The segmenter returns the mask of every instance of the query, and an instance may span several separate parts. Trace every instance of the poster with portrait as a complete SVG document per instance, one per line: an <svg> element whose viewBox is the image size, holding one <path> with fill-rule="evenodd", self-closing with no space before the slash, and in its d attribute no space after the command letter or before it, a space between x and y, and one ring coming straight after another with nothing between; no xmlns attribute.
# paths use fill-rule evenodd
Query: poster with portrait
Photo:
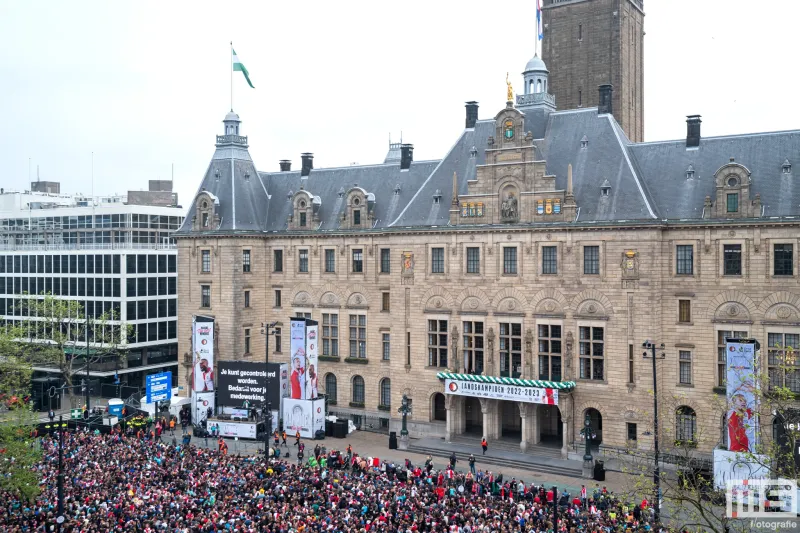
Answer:
<svg viewBox="0 0 800 533"><path fill-rule="evenodd" d="M193 364L190 379L190 386L192 391L201 392L213 392L215 388L214 363L214 318L202 317L194 317L193 326Z"/></svg>
<svg viewBox="0 0 800 533"><path fill-rule="evenodd" d="M306 320L303 318L292 318L290 322L290 369L289 371L290 391L289 398L298 400L306 398L306 347Z"/></svg>
<svg viewBox="0 0 800 533"><path fill-rule="evenodd" d="M313 438L313 416L312 412L313 406L313 402L308 400L288 398L284 400L283 411L283 416L284 426L288 435L293 435L298 431L303 438Z"/></svg>
<svg viewBox="0 0 800 533"><path fill-rule="evenodd" d="M319 370L318 361L318 326L316 322L308 320L306 327L306 375L305 394L304 398L310 400L316 399L318 395L318 374Z"/></svg>
<svg viewBox="0 0 800 533"><path fill-rule="evenodd" d="M751 342L726 342L727 365L726 382L727 409L726 428L728 440L728 450L732 452L754 452L758 436L758 420L757 415L759 408L757 400L756 358L755 344Z"/></svg>

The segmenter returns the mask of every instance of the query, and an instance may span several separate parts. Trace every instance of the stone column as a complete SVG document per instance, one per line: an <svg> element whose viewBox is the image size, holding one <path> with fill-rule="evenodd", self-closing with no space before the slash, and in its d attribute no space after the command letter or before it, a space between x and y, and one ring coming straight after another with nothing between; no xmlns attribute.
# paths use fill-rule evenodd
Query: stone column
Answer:
<svg viewBox="0 0 800 533"><path fill-rule="evenodd" d="M562 418L562 442L561 455L562 459L568 459L568 454L569 448L570 418L568 417L566 418Z"/></svg>
<svg viewBox="0 0 800 533"><path fill-rule="evenodd" d="M502 434L502 423L501 404L500 400L492 400L493 407L492 410L493 414L492 437L494 439L499 439Z"/></svg>
<svg viewBox="0 0 800 533"><path fill-rule="evenodd" d="M445 441L450 443L457 432L458 417L456 411L457 403L453 395L445 394L446 420L446 426Z"/></svg>
<svg viewBox="0 0 800 533"><path fill-rule="evenodd" d="M531 433L530 436L530 444L537 445L541 442L540 415L540 406L536 404L531 404L529 412L529 424Z"/></svg>
<svg viewBox="0 0 800 533"><path fill-rule="evenodd" d="M519 409L521 420L521 437L520 448L523 453L528 451L529 448L530 426L531 421L529 404L522 402L517 404Z"/></svg>
<svg viewBox="0 0 800 533"><path fill-rule="evenodd" d="M493 400L485 399L479 399L481 407L482 417L482 425L483 437L488 439L492 438L491 431L491 425L490 402Z"/></svg>

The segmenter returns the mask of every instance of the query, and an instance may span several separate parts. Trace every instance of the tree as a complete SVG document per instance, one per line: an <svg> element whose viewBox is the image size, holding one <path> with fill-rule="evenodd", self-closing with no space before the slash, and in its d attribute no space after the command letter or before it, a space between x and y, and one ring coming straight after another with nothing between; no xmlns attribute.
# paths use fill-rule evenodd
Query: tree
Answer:
<svg viewBox="0 0 800 533"><path fill-rule="evenodd" d="M57 368L63 379L66 389L70 395L73 407L78 405L79 399L73 395L82 391L74 389L80 373L112 356L123 360L126 354L121 348L127 339L130 326L120 323L118 313L112 308L106 308L98 313L97 308L87 317L83 304L77 301L57 298L50 294L34 295L25 294L19 297L17 313L21 318L18 324L19 339L27 341L26 359L30 364ZM100 302L91 302L96 306Z"/></svg>
<svg viewBox="0 0 800 533"><path fill-rule="evenodd" d="M733 518L726 515L726 493L714 486L713 475L709 475L707 454L698 453L698 449L729 449L729 412L735 407L733 402L729 405L726 395L715 396L712 406L713 418L722 424L722 431L706 431L703 424L698 424L686 408L689 403L683 394L659 394L660 447L665 456L659 476L663 500L662 519L672 530L723 533L746 533L753 530L753 521ZM751 390L759 407L756 412L744 414L759 421L756 443L749 451L740 452L739 459L749 464L749 471L761 471L765 478L800 480L800 464L795 460L794 453L800 443L800 413L797 389L800 384L800 368L794 348L775 345L766 349L769 364L754 365L758 368L769 370L744 376L754 385ZM628 489L631 495L647 495L648 501L654 498L653 456L630 448L619 455L623 470L630 474ZM780 439L773 439L774 423L790 426ZM652 421L654 413L643 410L638 415L639 420Z"/></svg>
<svg viewBox="0 0 800 533"><path fill-rule="evenodd" d="M0 328L0 388L0 490L7 491L26 500L32 500L39 492L39 481L37 472L33 467L41 461L41 452L35 445L35 439L32 433L38 423L30 397L32 369L25 356L27 351L24 346L14 340L21 334L14 325L4 330Z"/></svg>

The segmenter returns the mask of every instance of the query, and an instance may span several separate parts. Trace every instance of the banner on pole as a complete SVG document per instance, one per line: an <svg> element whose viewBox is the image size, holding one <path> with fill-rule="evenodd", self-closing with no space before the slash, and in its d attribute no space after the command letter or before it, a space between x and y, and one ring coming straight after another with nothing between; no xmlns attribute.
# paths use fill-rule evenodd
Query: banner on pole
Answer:
<svg viewBox="0 0 800 533"><path fill-rule="evenodd" d="M727 365L726 380L726 392L728 408L727 413L728 450L732 452L754 452L758 436L758 408L757 389L755 344L751 342L726 342Z"/></svg>

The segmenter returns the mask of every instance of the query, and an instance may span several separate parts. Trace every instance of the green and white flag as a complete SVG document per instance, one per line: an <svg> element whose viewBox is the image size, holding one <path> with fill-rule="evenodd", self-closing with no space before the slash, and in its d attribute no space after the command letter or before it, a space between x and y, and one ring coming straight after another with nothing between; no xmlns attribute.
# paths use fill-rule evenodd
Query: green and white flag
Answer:
<svg viewBox="0 0 800 533"><path fill-rule="evenodd" d="M248 84L251 88L255 88L254 87L249 77L249 73L245 66L241 62L238 57L234 49L231 50L233 55L232 59L233 65L233 71L238 71L242 72Z"/></svg>

